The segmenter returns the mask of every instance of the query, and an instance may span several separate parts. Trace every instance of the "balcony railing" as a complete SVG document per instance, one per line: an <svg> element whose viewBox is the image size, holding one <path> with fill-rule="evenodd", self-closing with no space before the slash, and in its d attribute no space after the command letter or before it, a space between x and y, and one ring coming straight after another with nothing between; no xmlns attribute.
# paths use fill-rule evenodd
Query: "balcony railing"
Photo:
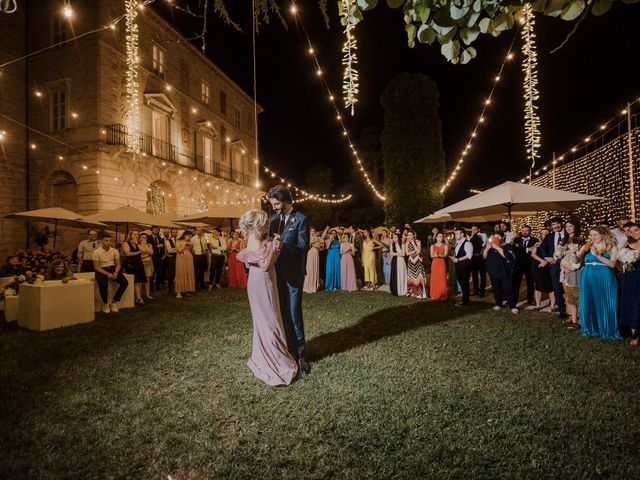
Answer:
<svg viewBox="0 0 640 480"><path fill-rule="evenodd" d="M182 153L178 154L176 146L170 143L146 134L140 134L140 143L142 152L155 157L189 168L194 168L202 172L243 185L252 186L253 180L251 176L241 171L233 169L218 162L209 161L201 155L192 156ZM106 143L109 145L128 145L129 135L126 126L121 124L106 125Z"/></svg>

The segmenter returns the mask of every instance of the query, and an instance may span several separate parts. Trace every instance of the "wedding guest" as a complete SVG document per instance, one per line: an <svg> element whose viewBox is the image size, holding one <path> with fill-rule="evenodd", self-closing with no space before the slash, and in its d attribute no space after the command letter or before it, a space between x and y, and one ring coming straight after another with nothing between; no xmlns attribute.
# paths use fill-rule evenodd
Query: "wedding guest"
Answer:
<svg viewBox="0 0 640 480"><path fill-rule="evenodd" d="M225 263L225 253L227 249L226 241L221 235L221 230L217 228L213 230L209 243L209 249L211 253L211 261L209 277L209 291L214 288L221 289L221 281Z"/></svg>
<svg viewBox="0 0 640 480"><path fill-rule="evenodd" d="M503 244L503 239L501 235L496 234L491 237L483 251L483 255L486 261L486 269L489 275L493 292L495 303L493 310L497 311L501 309L505 299L512 314L518 314L517 301L516 296L513 290L513 273L516 260L514 252L510 245Z"/></svg>
<svg viewBox="0 0 640 480"><path fill-rule="evenodd" d="M390 283L391 268L390 249L390 239L387 230L382 230L379 242L381 245L381 249L382 271L384 280L384 284L389 285Z"/></svg>
<svg viewBox="0 0 640 480"><path fill-rule="evenodd" d="M0 277L5 277L23 275L25 274L25 270L24 266L20 262L20 258L16 255L11 255L7 257L6 262L2 267L0 271Z"/></svg>
<svg viewBox="0 0 640 480"><path fill-rule="evenodd" d="M407 261L408 287L409 295L415 298L423 299L427 299L427 285L424 264L421 254L421 242L416 237L414 231L410 230L408 233L405 249Z"/></svg>
<svg viewBox="0 0 640 480"><path fill-rule="evenodd" d="M374 289L377 282L376 259L375 251L379 246L379 242L373 239L369 230L365 229L363 232L362 248L361 255L361 260L364 270L364 285L363 289Z"/></svg>
<svg viewBox="0 0 640 480"><path fill-rule="evenodd" d="M100 237L101 246L95 249L92 256L94 264L95 280L98 285L100 295L103 305L102 312L107 313L112 312L117 313L119 310L117 305L128 286L128 282L121 269L120 255L117 249L111 247L112 237L107 233L102 233ZM108 281L113 281L118 284L118 288L115 292L111 300L108 299Z"/></svg>
<svg viewBox="0 0 640 480"><path fill-rule="evenodd" d="M499 223L500 227L500 231L502 234L503 240L503 244L510 244L513 240L514 236L512 232L511 231L511 225L509 222L503 221Z"/></svg>
<svg viewBox="0 0 640 480"><path fill-rule="evenodd" d="M139 230L131 230L127 236L127 240L122 244L122 249L125 256L124 265L125 274L126 273L134 276L135 300L136 304L144 305L144 301L142 297L142 289L146 282L147 281L141 255L141 251L139 247Z"/></svg>
<svg viewBox="0 0 640 480"><path fill-rule="evenodd" d="M355 248L351 242L348 234L343 234L341 238L340 249L341 260L340 261L340 289L344 291L357 291L357 285L354 260Z"/></svg>
<svg viewBox="0 0 640 480"><path fill-rule="evenodd" d="M473 248L471 244L466 238L466 229L457 226L454 230L454 234L456 242L454 251L451 260L455 264L456 278L462 291L462 299L454 305L458 306L465 306L469 304L470 288L469 282L470 280L470 265L473 254Z"/></svg>
<svg viewBox="0 0 640 480"><path fill-rule="evenodd" d="M87 231L88 238L80 242L77 248L77 255L78 263L80 263L80 272L93 272L93 265L92 256L93 252L99 245L97 238L97 232L94 228Z"/></svg>
<svg viewBox="0 0 640 480"><path fill-rule="evenodd" d="M471 295L480 296L481 298L485 296L486 286L486 277L485 264L483 256L483 251L486 241L486 240L481 233L478 225L471 225L471 236L469 237L469 241L472 245L473 249L473 257L471 261L471 273L473 288Z"/></svg>
<svg viewBox="0 0 640 480"><path fill-rule="evenodd" d="M153 264L154 276L150 284L151 286L151 290L161 290L164 285L164 269L162 264L165 250L164 241L160 234L159 228L156 226L151 227L151 233L148 237L148 243L152 246L154 253L152 258Z"/></svg>
<svg viewBox="0 0 640 480"><path fill-rule="evenodd" d="M533 245L530 249L531 257L531 266L533 274L535 293L534 291L535 306L536 310L540 310L542 307L542 296L545 292L548 296L550 301L550 309L553 310L555 306L555 297L551 280L548 263L545 259L537 255L537 252L545 237L549 234L549 230L547 228L543 228L540 233L540 240Z"/></svg>
<svg viewBox="0 0 640 480"><path fill-rule="evenodd" d="M626 224L630 222L630 217L626 215L621 215L616 219L617 224L616 228L611 229L611 233L614 237L617 247L622 248L627 242L628 238L626 234L624 228Z"/></svg>
<svg viewBox="0 0 640 480"><path fill-rule="evenodd" d="M569 318L564 322L579 325L578 319L581 271L582 266L577 256L577 254L584 243L580 235L579 227L572 221L566 221L565 227L568 237L561 262L561 279L565 296L565 301Z"/></svg>
<svg viewBox="0 0 640 480"><path fill-rule="evenodd" d="M228 286L231 288L246 288L247 280L246 271L243 263L237 260L237 254L243 247L243 243L237 231L233 231L231 234L231 238L228 244Z"/></svg>
<svg viewBox="0 0 640 480"><path fill-rule="evenodd" d="M640 344L640 225L633 223L629 228L628 241L620 250L618 259L622 265L621 284L620 307L620 324L631 329L632 336L631 345L636 346Z"/></svg>
<svg viewBox="0 0 640 480"><path fill-rule="evenodd" d="M554 217L550 219L552 232L545 237L537 251L538 256L543 258L548 263L550 276L553 287L555 300L558 310L560 319L564 320L568 318L564 296L564 292L562 284L560 281L560 264L562 248L567 239L567 234L563 225L563 220L559 217Z"/></svg>
<svg viewBox="0 0 640 480"><path fill-rule="evenodd" d="M405 253L405 245L402 240L401 235L398 230L392 234L390 245L391 267L390 290L393 295L398 296L406 296L408 292L408 281L406 260Z"/></svg>
<svg viewBox="0 0 640 480"><path fill-rule="evenodd" d="M326 266L325 289L328 291L340 290L341 286L341 277L340 264L341 260L340 255L340 243L338 239L336 230L332 229L329 233L329 236L325 243L327 252Z"/></svg>
<svg viewBox="0 0 640 480"><path fill-rule="evenodd" d="M430 250L431 261L430 298L433 300L446 300L448 297L447 272L447 266L446 261L449 251L449 247L445 242L443 233L438 232L435 239L435 243L431 245ZM483 272L484 275L484 267Z"/></svg>
<svg viewBox="0 0 640 480"><path fill-rule="evenodd" d="M310 237L309 241L310 248L307 254L306 265L306 271L303 289L304 293L316 293L319 287L319 250L318 246L320 242L322 242L314 228L310 228Z"/></svg>
<svg viewBox="0 0 640 480"><path fill-rule="evenodd" d="M357 280L360 282L360 285L364 285L364 267L362 263L362 256L361 256L363 247L362 245L363 241L363 237L361 231L350 226L349 229L352 232L351 237L351 242L353 243L355 250L354 260L356 271Z"/></svg>
<svg viewBox="0 0 640 480"><path fill-rule="evenodd" d="M139 248L141 253L140 255L145 273L146 281L144 288L145 297L150 300L154 300L151 294L151 286L154 275L154 252L152 244L148 243L149 235L145 232L141 232L139 236Z"/></svg>
<svg viewBox="0 0 640 480"><path fill-rule="evenodd" d="M200 227L196 227L195 234L191 239L191 251L193 252L194 262L194 267L196 279L196 289L202 289L206 288L205 279L205 274L207 270L207 241L203 229Z"/></svg>
<svg viewBox="0 0 640 480"><path fill-rule="evenodd" d="M514 238L511 242L515 256L515 268L513 274L513 293L517 302L519 299L519 294L523 275L526 283L526 297L529 305L535 305L535 285L532 267L532 262L530 248L539 240L531 235L531 228L528 224L521 227L520 235Z"/></svg>
<svg viewBox="0 0 640 480"><path fill-rule="evenodd" d="M584 261L580 286L580 305L581 327L583 335L592 336L599 336L610 339L622 339L618 329L618 284L614 269L616 264L618 254L614 238L608 230L601 226L595 226L590 229L589 240L578 253L578 257Z"/></svg>
<svg viewBox="0 0 640 480"><path fill-rule="evenodd" d="M192 237L192 231L186 230L176 242L175 281L175 291L177 299L181 299L183 293L188 296L192 293L196 291L195 268L194 267L191 241Z"/></svg>
<svg viewBox="0 0 640 480"><path fill-rule="evenodd" d="M46 275L44 280L60 280L66 283L73 278L73 273L67 266L66 262L62 259L56 259L51 263L49 267Z"/></svg>
<svg viewBox="0 0 640 480"><path fill-rule="evenodd" d="M176 266L176 246L178 231L177 229L171 229L169 234L166 230L165 233L164 243L165 249L165 257L164 261L167 283L168 291L169 293L173 292L173 287L175 278Z"/></svg>
<svg viewBox="0 0 640 480"><path fill-rule="evenodd" d="M320 285L324 288L324 282L326 275L326 269L327 251L325 247L326 241L329 235L330 226L325 226L325 228L320 235L321 242L318 243L320 256L319 258L320 270L319 274L320 280Z"/></svg>
<svg viewBox="0 0 640 480"><path fill-rule="evenodd" d="M437 226L433 226L435 227L432 227L430 235L427 238L427 246L430 247L436 243L438 234L440 233L439 229Z"/></svg>

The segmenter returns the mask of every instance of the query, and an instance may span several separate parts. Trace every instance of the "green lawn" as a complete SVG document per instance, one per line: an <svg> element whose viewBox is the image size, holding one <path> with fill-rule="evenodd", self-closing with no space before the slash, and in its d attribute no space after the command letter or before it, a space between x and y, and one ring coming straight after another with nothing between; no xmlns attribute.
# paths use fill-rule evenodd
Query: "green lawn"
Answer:
<svg viewBox="0 0 640 480"><path fill-rule="evenodd" d="M625 343L586 338L563 327L556 318L540 313L494 314L485 303L458 310L450 303L420 302L379 293L362 292L306 295L304 302L311 375L285 388L271 388L254 379L245 364L251 350L251 322L245 292L224 290L176 302L173 298L115 315L99 315L95 323L38 334L7 325L0 326L0 479L172 478L177 479L249 478L253 479L534 478L639 478L640 422L640 352Z"/></svg>

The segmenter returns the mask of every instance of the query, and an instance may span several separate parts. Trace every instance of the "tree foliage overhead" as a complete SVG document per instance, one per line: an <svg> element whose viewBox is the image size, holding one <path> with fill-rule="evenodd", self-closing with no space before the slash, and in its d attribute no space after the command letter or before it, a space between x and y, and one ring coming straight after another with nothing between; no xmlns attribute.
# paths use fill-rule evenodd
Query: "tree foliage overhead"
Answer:
<svg viewBox="0 0 640 480"><path fill-rule="evenodd" d="M403 73L388 84L380 99L385 112L382 139L382 150L385 174L384 183L386 224L398 226L412 222L424 215L442 207L442 196L440 187L444 180L445 166L440 119L438 114L439 96L435 82L425 75Z"/></svg>

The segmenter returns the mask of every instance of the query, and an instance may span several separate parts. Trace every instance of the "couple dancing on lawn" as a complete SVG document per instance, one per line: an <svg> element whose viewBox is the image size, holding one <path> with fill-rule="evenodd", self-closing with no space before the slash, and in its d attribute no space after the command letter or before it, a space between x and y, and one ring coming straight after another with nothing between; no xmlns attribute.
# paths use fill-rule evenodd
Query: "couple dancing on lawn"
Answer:
<svg viewBox="0 0 640 480"><path fill-rule="evenodd" d="M269 190L267 197L275 213L270 218L264 210L253 208L244 213L240 220L240 227L247 239L247 247L237 254L237 259L249 267L247 291L253 319L253 343L252 354L247 364L257 378L272 386L288 385L299 375L309 374L310 367L303 357L305 342L302 308L302 297L306 266L306 258L309 245L309 231L306 217L301 213L293 210L293 200L290 192L284 185L278 185Z"/></svg>

